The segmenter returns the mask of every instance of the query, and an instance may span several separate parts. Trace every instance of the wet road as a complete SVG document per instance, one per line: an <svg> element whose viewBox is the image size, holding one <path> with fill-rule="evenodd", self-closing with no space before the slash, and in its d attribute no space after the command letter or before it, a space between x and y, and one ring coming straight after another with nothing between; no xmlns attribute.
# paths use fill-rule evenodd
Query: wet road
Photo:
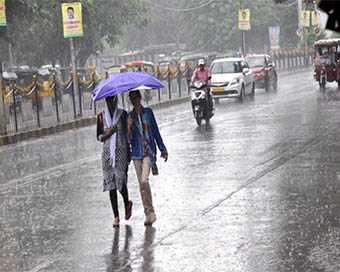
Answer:
<svg viewBox="0 0 340 272"><path fill-rule="evenodd" d="M242 103L231 100L220 100L210 126L197 127L191 113L190 104L186 103L155 111L162 135L169 152L169 162L158 161L160 176L150 177L157 219L152 227L143 227L144 215L134 168L130 164L129 181L129 194L134 203L132 219L122 222L119 230L112 230L113 218L108 195L102 192L101 144L95 141L95 126L0 148L0 271L248 271L340 271L340 94L335 85L329 85L325 92L320 92L309 71L280 75L279 90L267 93L261 89L257 90L254 99L249 97ZM120 210L123 215L123 203L119 197Z"/></svg>

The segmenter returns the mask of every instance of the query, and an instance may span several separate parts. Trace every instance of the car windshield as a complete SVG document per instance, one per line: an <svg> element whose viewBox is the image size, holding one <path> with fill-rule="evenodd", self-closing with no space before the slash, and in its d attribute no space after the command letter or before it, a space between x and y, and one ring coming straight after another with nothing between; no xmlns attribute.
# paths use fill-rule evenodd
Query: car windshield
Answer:
<svg viewBox="0 0 340 272"><path fill-rule="evenodd" d="M241 73L240 62L238 61L227 61L223 62L214 62L211 68L211 73L214 74L234 73Z"/></svg>
<svg viewBox="0 0 340 272"><path fill-rule="evenodd" d="M247 61L250 68L257 67L261 67L265 66L265 61L264 57L252 57L250 58L246 58Z"/></svg>

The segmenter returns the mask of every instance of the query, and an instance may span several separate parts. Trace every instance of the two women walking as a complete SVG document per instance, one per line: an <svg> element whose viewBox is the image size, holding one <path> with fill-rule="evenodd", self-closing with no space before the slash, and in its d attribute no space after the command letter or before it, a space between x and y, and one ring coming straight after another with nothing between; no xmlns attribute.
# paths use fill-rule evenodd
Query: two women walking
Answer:
<svg viewBox="0 0 340 272"><path fill-rule="evenodd" d="M140 187L140 191L146 219L144 225L152 225L156 218L152 200L152 195L149 181L150 169L155 176L158 172L156 164L156 142L161 152L161 156L166 160L168 159L168 153L159 132L158 126L151 108L144 108L141 104L141 95L139 90L128 93L134 108L128 115L124 109L118 109L117 96L109 97L105 98L105 111L97 114L97 139L103 143L102 161L103 175L104 180L103 183L104 191L110 191L110 198L114 216L114 221L113 226L118 227L120 221L117 200L117 188L123 197L125 208L125 219L127 220L131 217L132 203L129 199L127 185L127 174L130 161L133 160Z"/></svg>

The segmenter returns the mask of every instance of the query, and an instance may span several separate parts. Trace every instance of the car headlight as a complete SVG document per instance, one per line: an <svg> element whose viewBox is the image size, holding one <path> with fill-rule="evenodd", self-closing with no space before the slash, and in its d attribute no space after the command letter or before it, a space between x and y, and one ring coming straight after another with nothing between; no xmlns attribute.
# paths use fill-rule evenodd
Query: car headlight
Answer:
<svg viewBox="0 0 340 272"><path fill-rule="evenodd" d="M238 78L236 78L231 81L231 85L239 84L240 79Z"/></svg>

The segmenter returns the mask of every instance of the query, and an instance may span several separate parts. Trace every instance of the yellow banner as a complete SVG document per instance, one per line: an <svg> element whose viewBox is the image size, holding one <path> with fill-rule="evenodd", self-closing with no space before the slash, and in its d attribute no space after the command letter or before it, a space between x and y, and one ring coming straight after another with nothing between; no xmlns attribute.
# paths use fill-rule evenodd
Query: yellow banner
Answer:
<svg viewBox="0 0 340 272"><path fill-rule="evenodd" d="M246 31L251 29L250 22L250 10L248 9L242 9L244 10L239 10L239 14L238 18L239 28L241 30L246 30Z"/></svg>
<svg viewBox="0 0 340 272"><path fill-rule="evenodd" d="M302 10L300 14L300 26L307 27L311 26L310 25L310 11L304 10Z"/></svg>
<svg viewBox="0 0 340 272"><path fill-rule="evenodd" d="M0 26L4 26L8 25L6 23L6 13L5 4L5 0L0 0Z"/></svg>
<svg viewBox="0 0 340 272"><path fill-rule="evenodd" d="M321 18L320 11L318 10L316 11L312 11L312 26L315 26L320 25L321 21L320 23L320 16Z"/></svg>
<svg viewBox="0 0 340 272"><path fill-rule="evenodd" d="M79 2L75 2L77 3L66 3L62 4L62 16L63 22L64 38L80 37L83 36L82 15L81 3Z"/></svg>

